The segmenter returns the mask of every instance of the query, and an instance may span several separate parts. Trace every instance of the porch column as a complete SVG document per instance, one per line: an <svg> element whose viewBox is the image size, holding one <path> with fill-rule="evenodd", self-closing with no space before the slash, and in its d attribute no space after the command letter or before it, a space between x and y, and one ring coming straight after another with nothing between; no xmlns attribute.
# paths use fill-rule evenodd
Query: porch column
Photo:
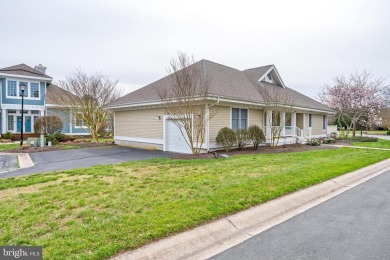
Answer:
<svg viewBox="0 0 390 260"><path fill-rule="evenodd" d="M291 125L293 133L293 136L296 136L296 112L292 112L291 115Z"/></svg>
<svg viewBox="0 0 390 260"><path fill-rule="evenodd" d="M306 113L303 113L303 129L302 129L303 131L306 127Z"/></svg>
<svg viewBox="0 0 390 260"><path fill-rule="evenodd" d="M7 114L7 110L6 109L2 109L1 115L2 117L2 127L1 132L2 134L7 132L7 116L8 118Z"/></svg>
<svg viewBox="0 0 390 260"><path fill-rule="evenodd" d="M286 124L285 119L285 112L280 112L280 126L278 127L282 127L280 136L283 137L285 136L285 128Z"/></svg>
<svg viewBox="0 0 390 260"><path fill-rule="evenodd" d="M270 141L271 139L271 135L272 119L272 110L267 110L266 113L266 141Z"/></svg>

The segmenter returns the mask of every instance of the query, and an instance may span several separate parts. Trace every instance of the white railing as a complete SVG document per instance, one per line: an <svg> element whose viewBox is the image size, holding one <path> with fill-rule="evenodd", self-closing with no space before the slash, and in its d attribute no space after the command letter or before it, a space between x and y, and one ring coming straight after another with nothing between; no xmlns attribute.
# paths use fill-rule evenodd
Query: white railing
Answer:
<svg viewBox="0 0 390 260"><path fill-rule="evenodd" d="M303 130L297 127L295 127L295 136L298 137L302 142L303 140Z"/></svg>
<svg viewBox="0 0 390 260"><path fill-rule="evenodd" d="M311 127L307 127L309 128L305 128L304 127L303 132L304 137L309 138L307 139L311 140Z"/></svg>
<svg viewBox="0 0 390 260"><path fill-rule="evenodd" d="M280 137L295 137L299 138L300 141L303 141L305 138L310 140L311 138L311 128L307 128L301 129L297 127L291 126L285 126L284 129L284 136L282 136L282 132L279 126L274 126L270 127L268 126L264 126L263 129L264 135L267 136L267 132L272 130L271 129L275 130L272 132L276 133L280 131L281 131L281 133ZM271 135L271 133L268 134Z"/></svg>

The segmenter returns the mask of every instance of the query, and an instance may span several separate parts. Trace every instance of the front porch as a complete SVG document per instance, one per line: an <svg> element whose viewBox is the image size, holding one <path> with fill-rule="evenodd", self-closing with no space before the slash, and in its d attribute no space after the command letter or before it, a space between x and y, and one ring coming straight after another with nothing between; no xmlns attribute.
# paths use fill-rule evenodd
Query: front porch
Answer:
<svg viewBox="0 0 390 260"><path fill-rule="evenodd" d="M273 144L278 145L298 143L305 143L311 140L312 136L312 128L309 121L311 120L310 115L306 113L290 112L286 112L267 110L264 116L264 127L263 129L267 144Z"/></svg>

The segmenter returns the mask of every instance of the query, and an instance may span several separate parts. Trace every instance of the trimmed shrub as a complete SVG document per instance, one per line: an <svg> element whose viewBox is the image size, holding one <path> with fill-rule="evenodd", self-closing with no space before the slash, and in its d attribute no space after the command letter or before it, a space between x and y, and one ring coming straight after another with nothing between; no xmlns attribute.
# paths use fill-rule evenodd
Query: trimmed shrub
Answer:
<svg viewBox="0 0 390 260"><path fill-rule="evenodd" d="M232 146L236 144L237 140L236 134L234 131L227 127L223 127L225 128L220 129L217 135L216 140L217 145L224 147L224 149L227 153L228 152L231 150Z"/></svg>
<svg viewBox="0 0 390 260"><path fill-rule="evenodd" d="M48 141L52 141L53 146L54 145L59 143L62 142L74 141L76 138L73 136L66 135L61 133L54 133L56 134L46 136L46 140Z"/></svg>
<svg viewBox="0 0 390 260"><path fill-rule="evenodd" d="M62 120L57 116L45 116L38 118L34 123L34 132L37 134L53 135L53 134L61 132L63 125Z"/></svg>
<svg viewBox="0 0 390 260"><path fill-rule="evenodd" d="M1 136L5 139L12 139L12 133L11 132L7 132L5 133Z"/></svg>
<svg viewBox="0 0 390 260"><path fill-rule="evenodd" d="M263 132L261 128L259 126L255 125L251 125L248 129L248 133L249 137L251 140L253 145L253 149L256 150L258 149L259 144L264 142L265 141L265 137Z"/></svg>
<svg viewBox="0 0 390 260"><path fill-rule="evenodd" d="M335 139L330 137L326 137L328 138L324 138L323 141L324 144L328 144L335 143Z"/></svg>
<svg viewBox="0 0 390 260"><path fill-rule="evenodd" d="M320 146L322 142L320 139L312 139L308 144L312 146Z"/></svg>
<svg viewBox="0 0 390 260"><path fill-rule="evenodd" d="M245 129L238 129L236 132L236 134L238 150L242 150L244 148L250 143L251 139L250 139L248 131Z"/></svg>
<svg viewBox="0 0 390 260"><path fill-rule="evenodd" d="M387 135L390 135L390 130L387 130L386 134L387 132Z"/></svg>

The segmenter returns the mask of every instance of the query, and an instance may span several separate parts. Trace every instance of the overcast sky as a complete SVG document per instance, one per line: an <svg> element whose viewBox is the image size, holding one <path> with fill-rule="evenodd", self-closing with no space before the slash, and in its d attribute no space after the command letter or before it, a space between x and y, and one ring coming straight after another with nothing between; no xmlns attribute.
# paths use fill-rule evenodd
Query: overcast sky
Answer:
<svg viewBox="0 0 390 260"><path fill-rule="evenodd" d="M334 0L282 1L273 0L263 1L205 1L201 0L189 1L180 0L146 1L50 0L0 0L0 68L23 63L33 67L40 63L48 67L47 73L56 80L63 79L76 68L81 67L89 73L100 71L119 81L127 93L167 75L166 69L171 58L176 56L179 50L194 55L197 60L206 59L242 70L274 63L286 85L313 98L335 76L365 69L380 77L390 77L390 1L360 0L351 1Z"/></svg>

